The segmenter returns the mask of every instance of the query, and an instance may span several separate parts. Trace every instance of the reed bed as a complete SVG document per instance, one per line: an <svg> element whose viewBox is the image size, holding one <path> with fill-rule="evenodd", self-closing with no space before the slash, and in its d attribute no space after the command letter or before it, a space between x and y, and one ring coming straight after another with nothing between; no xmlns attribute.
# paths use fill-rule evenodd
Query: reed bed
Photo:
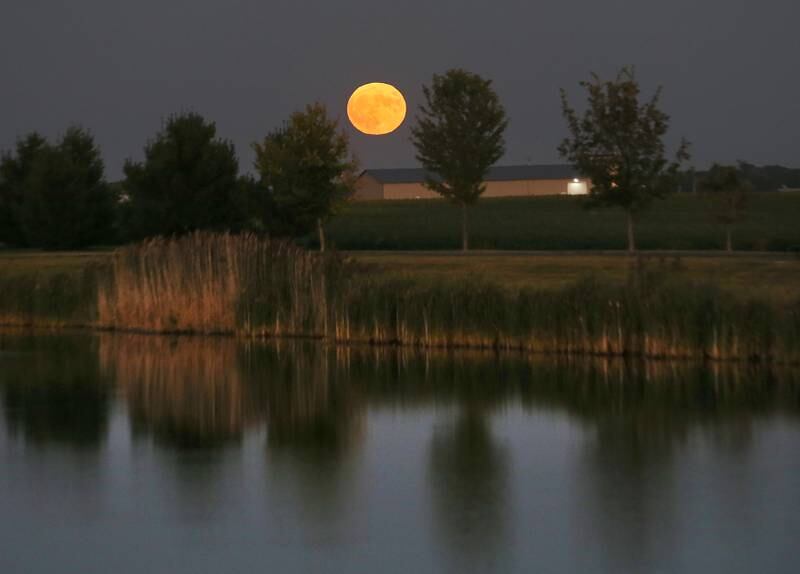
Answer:
<svg viewBox="0 0 800 574"><path fill-rule="evenodd" d="M420 283L405 279L386 279L338 255L308 252L289 243L245 235L196 233L182 238L153 240L117 250L107 270L63 291L76 293L70 303L54 309L32 304L28 319L59 320L68 325L77 316L100 328L153 332L224 333L250 337L312 337L334 342L437 348L481 348L553 353L661 357L693 357L790 362L800 362L800 302L783 305L733 297L713 285L674 279L667 270L632 264L627 285L614 285L592 276L562 290L513 290L479 280L467 283ZM54 293L56 285L45 287Z"/></svg>
<svg viewBox="0 0 800 574"><path fill-rule="evenodd" d="M762 302L735 300L713 286L671 282L668 278L645 274L644 278L633 279L624 287L610 286L595 278L588 278L565 290L540 292L524 290L511 294L496 286L475 284L446 289L434 287L422 292L409 285L381 286L350 301L344 333L337 333L342 340L366 340L374 343L395 342L431 348L471 347L568 354L619 355L671 358L686 357L704 357L717 359L783 360L793 362L800 361L800 304L779 309Z"/></svg>
<svg viewBox="0 0 800 574"><path fill-rule="evenodd" d="M333 257L323 257L303 250L287 242L275 242L249 235L195 233L181 238L171 239L157 238L140 244L119 249L113 259L111 276L98 291L98 324L103 327L157 332L226 333L241 333L273 335L316 335L325 332L326 287L336 275L339 267Z"/></svg>

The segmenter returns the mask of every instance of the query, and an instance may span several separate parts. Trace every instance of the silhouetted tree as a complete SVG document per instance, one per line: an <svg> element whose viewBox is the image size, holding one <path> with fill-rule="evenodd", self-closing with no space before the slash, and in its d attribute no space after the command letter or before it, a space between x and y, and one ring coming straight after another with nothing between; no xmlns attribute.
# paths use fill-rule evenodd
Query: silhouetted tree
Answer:
<svg viewBox="0 0 800 574"><path fill-rule="evenodd" d="M420 107L416 126L412 126L412 142L416 148L417 158L428 172L425 186L462 207L462 249L466 251L469 245L468 236L467 207L478 200L485 190L484 179L488 170L505 153L503 133L507 126L506 114L489 81L477 75L460 69L452 69L441 75L434 75L431 87L423 86L425 104Z"/></svg>
<svg viewBox="0 0 800 574"><path fill-rule="evenodd" d="M350 152L346 134L339 130L338 121L329 118L323 105L317 103L306 106L305 110L293 113L285 125L267 135L262 142L253 144L256 155L255 165L263 193L263 216L270 231L277 234L306 234L316 226L321 250L325 250L324 224L352 194L355 188L356 163Z"/></svg>
<svg viewBox="0 0 800 574"><path fill-rule="evenodd" d="M562 109L570 134L559 147L560 154L591 180L590 197L593 205L622 207L627 213L628 251L635 251L634 218L656 198L662 198L677 187L679 164L689 158L687 141L682 140L673 162L666 159L663 138L668 128L669 117L659 109L661 87L649 101L639 102L640 88L632 68L622 68L613 81L603 81L596 75L580 84L588 93L587 109L581 116L568 103L566 91L561 89Z"/></svg>
<svg viewBox="0 0 800 574"><path fill-rule="evenodd" d="M33 168L34 161L39 154L47 145L46 139L34 132L17 141L15 151L4 153L0 159L0 243L5 243L16 246L27 246L27 241L19 219L21 206L25 192L25 188Z"/></svg>
<svg viewBox="0 0 800 574"><path fill-rule="evenodd" d="M238 161L232 142L217 138L215 125L194 112L171 116L163 129L144 149L145 159L143 163L128 161L124 167L125 224L131 237L138 238L159 235L182 234L198 230L237 230L242 224L244 217L242 186L238 174Z"/></svg>
<svg viewBox="0 0 800 574"><path fill-rule="evenodd" d="M75 249L109 241L112 229L115 198L104 178L104 168L99 149L90 133L74 126L68 130L57 145L51 145L35 134L29 136L17 147L17 157L7 156L4 160L4 171L14 174L4 181L10 191L7 195L11 198L13 223L10 230L17 235L16 243L48 249Z"/></svg>
<svg viewBox="0 0 800 574"><path fill-rule="evenodd" d="M738 166L739 170L744 178L751 183L755 191L775 191L787 188L792 189L796 189L800 188L800 169L796 168L789 168L777 165L769 165L759 166L743 161L739 161Z"/></svg>
<svg viewBox="0 0 800 574"><path fill-rule="evenodd" d="M728 252L733 251L732 238L732 226L742 218L746 205L746 194L752 190L752 185L745 178L741 170L735 166L720 165L715 163L700 181L700 190L708 196L717 221L724 225L726 238L725 247Z"/></svg>

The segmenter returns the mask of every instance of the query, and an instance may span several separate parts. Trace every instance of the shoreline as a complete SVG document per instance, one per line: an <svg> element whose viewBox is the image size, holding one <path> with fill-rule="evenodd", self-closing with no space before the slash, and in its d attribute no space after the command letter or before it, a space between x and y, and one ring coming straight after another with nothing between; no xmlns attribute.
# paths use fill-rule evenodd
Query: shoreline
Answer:
<svg viewBox="0 0 800 574"><path fill-rule="evenodd" d="M515 285L522 273L535 278L554 263L549 258L524 260L514 269L498 267L482 272L471 263L456 269L454 261L469 261L469 256L447 260L401 259L389 271L343 254L309 252L289 243L247 235L197 233L180 238L154 240L116 250L102 267L78 265L67 271L37 273L35 266L15 275L0 275L0 324L54 329L75 328L133 333L219 335L241 338L322 340L328 344L400 347L415 349L471 349L529 354L686 359L784 364L800 364L800 304L792 288L800 264L753 269L736 280L742 291L730 292L719 288L719 281L734 282L734 277L714 267L715 276L703 277L683 263L640 258L611 269L598 264L593 275L561 276L566 266L558 267L550 281ZM777 287L786 294L782 300L763 296ZM528 260L540 266L530 270ZM775 277L787 279L776 286Z"/></svg>
<svg viewBox="0 0 800 574"><path fill-rule="evenodd" d="M770 357L741 357L688 354L647 354L631 352L601 352L582 349L562 350L538 349L521 345L490 346L458 342L450 344L428 344L413 342L354 339L350 340L328 338L323 335L291 335L251 334L233 331L213 331L205 332L185 330L165 331L132 328L71 324L10 323L0 321L0 334L7 330L18 330L33 334L37 332L52 334L84 333L89 334L132 335L172 338L223 338L239 342L290 343L294 342L319 344L335 348L409 351L413 353L485 353L497 356L536 357L579 359L600 359L616 361L690 362L695 363L763 367L800 368L800 360L783 360Z"/></svg>

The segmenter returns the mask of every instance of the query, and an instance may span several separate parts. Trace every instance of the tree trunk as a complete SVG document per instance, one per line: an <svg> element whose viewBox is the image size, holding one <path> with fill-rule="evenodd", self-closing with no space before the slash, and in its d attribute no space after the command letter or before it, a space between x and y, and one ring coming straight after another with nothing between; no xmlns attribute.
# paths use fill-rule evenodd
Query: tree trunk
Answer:
<svg viewBox="0 0 800 574"><path fill-rule="evenodd" d="M322 219L318 217L317 222L318 234L319 236L320 252L325 252L325 237Z"/></svg>
<svg viewBox="0 0 800 574"><path fill-rule="evenodd" d="M726 250L727 252L731 252L733 251L732 242L732 231L731 226L729 223L726 227Z"/></svg>
<svg viewBox="0 0 800 574"><path fill-rule="evenodd" d="M634 220L632 212L628 210L627 215L627 224L628 246L628 252L633 254L636 250L634 231Z"/></svg>
<svg viewBox="0 0 800 574"><path fill-rule="evenodd" d="M462 251L466 252L469 248L468 242L467 213L467 204L462 202Z"/></svg>

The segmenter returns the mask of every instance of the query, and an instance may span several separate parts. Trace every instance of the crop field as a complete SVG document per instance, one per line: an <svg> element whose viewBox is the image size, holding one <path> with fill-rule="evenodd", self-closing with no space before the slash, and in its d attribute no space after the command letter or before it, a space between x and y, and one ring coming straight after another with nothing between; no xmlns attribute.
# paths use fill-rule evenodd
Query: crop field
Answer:
<svg viewBox="0 0 800 574"><path fill-rule="evenodd" d="M626 248L625 214L619 209L585 210L585 198L556 196L551 197L501 198L483 199L470 209L470 244L474 249L523 250L620 250ZM341 250L454 250L460 248L460 211L444 200L362 201L351 203L327 225L329 242ZM676 194L662 201L656 201L650 210L642 215L637 225L637 244L641 250L721 250L724 244L724 230L717 222L707 200L691 194ZM750 193L745 218L734 227L734 249L753 251L800 251L800 192Z"/></svg>

